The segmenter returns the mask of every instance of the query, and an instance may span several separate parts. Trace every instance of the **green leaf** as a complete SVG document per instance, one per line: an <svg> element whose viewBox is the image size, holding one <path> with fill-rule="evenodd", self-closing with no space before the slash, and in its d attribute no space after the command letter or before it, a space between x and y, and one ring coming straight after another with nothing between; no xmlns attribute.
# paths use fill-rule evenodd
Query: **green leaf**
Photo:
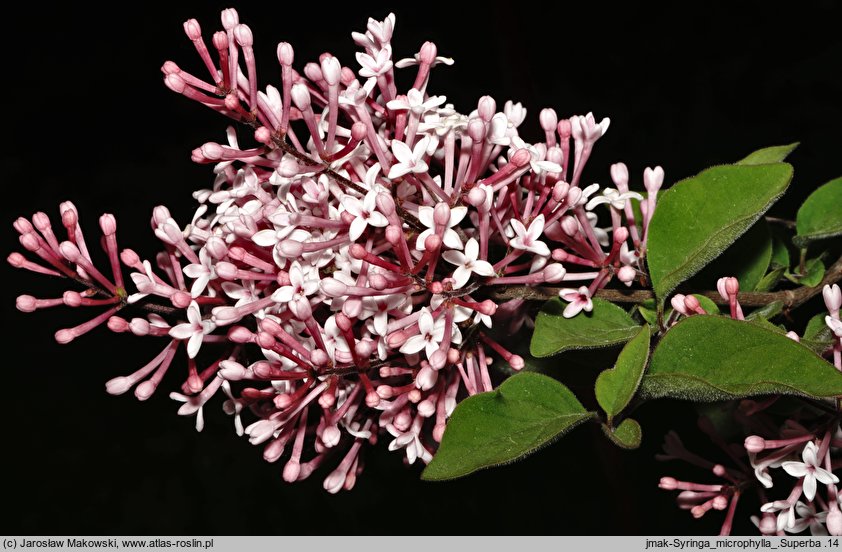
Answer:
<svg viewBox="0 0 842 552"><path fill-rule="evenodd" d="M756 325L716 316L691 316L680 322L669 330L656 348L641 386L641 396L645 398L671 397L704 402L723 400L768 394L799 395L813 397L833 397L842 395L842 373L807 348L774 331Z"/></svg>
<svg viewBox="0 0 842 552"><path fill-rule="evenodd" d="M773 237L773 250L770 265L772 268L776 268L780 267L789 268L790 264L790 259L788 247L784 241L777 237Z"/></svg>
<svg viewBox="0 0 842 552"><path fill-rule="evenodd" d="M742 165L754 165L776 163L784 161L788 155L798 147L799 143L798 142L787 145L767 147L756 151L739 161L735 164Z"/></svg>
<svg viewBox="0 0 842 552"><path fill-rule="evenodd" d="M835 337L825 322L825 318L826 314L822 313L813 317L809 320L801 339L801 343L817 353L821 354L833 345L835 341Z"/></svg>
<svg viewBox="0 0 842 552"><path fill-rule="evenodd" d="M652 326L657 326L657 313L654 299L648 299L636 306L636 310L644 321Z"/></svg>
<svg viewBox="0 0 842 552"><path fill-rule="evenodd" d="M746 320L751 321L757 319L764 319L768 320L775 317L782 312L784 305L783 301L777 300L756 309L749 314L745 316Z"/></svg>
<svg viewBox="0 0 842 552"><path fill-rule="evenodd" d="M552 378L534 373L520 373L506 380L497 390L468 397L458 405L448 422L439 450L422 474L422 479L431 481L451 479L464 476L481 469L511 462L523 457L550 443L585 421L593 417L594 413L586 411L570 390Z"/></svg>
<svg viewBox="0 0 842 552"><path fill-rule="evenodd" d="M842 176L829 182L816 189L806 200L798 211L796 218L797 235L793 237L793 243L798 247L802 248L814 241L835 236L842 235Z"/></svg>
<svg viewBox="0 0 842 552"><path fill-rule="evenodd" d="M758 219L785 191L792 177L792 167L784 162L766 165L741 165L719 166L708 169L698 175L679 182L661 196L650 224L647 256L649 271L655 292L661 302L679 284L696 273L720 254L753 225Z"/></svg>
<svg viewBox="0 0 842 552"><path fill-rule="evenodd" d="M763 277L754 288L755 291L762 292L771 291L776 286L787 270L783 265L775 268Z"/></svg>
<svg viewBox="0 0 842 552"><path fill-rule="evenodd" d="M624 410L635 394L642 378L649 356L650 348L650 329L648 325L643 325L637 335L626 344L620 354L614 367L601 373L595 382L595 394L598 402L608 416L609 421Z"/></svg>
<svg viewBox="0 0 842 552"><path fill-rule="evenodd" d="M555 298L546 302L537 316L530 346L530 353L536 357L545 357L567 350L606 347L624 343L637 334L639 326L625 310L605 300L597 298L593 298L593 309L591 313L582 312L572 318L567 319L562 316L563 311L567 304L559 299Z"/></svg>
<svg viewBox="0 0 842 552"><path fill-rule="evenodd" d="M753 290L762 279L769 267L773 252L773 245L771 233L765 220L759 220L717 258L704 268L691 282L690 287L709 289L715 289L717 280L724 275L736 276L742 290Z"/></svg>
<svg viewBox="0 0 842 552"><path fill-rule="evenodd" d="M784 275L787 279L795 283L803 286L814 287L819 285L824 277L825 273L825 267L820 257L808 260L805 264L805 271L803 275L795 274L791 272L787 271Z"/></svg>
<svg viewBox="0 0 842 552"><path fill-rule="evenodd" d="M622 420L619 426L613 429L605 424L602 424L603 431L608 438L618 446L625 449L635 449L639 447L642 439L642 428L636 420L629 418Z"/></svg>
<svg viewBox="0 0 842 552"><path fill-rule="evenodd" d="M804 336L801 337L799 343L817 354L821 354L833 344L829 329L826 334L820 330L813 336L807 335L806 330ZM776 325L764 318L755 318L750 320L746 316L746 320L751 323L779 334L785 336L787 332L786 328L780 325Z"/></svg>
<svg viewBox="0 0 842 552"><path fill-rule="evenodd" d="M823 312L814 316L809 320L802 337L809 339L825 340L832 342L833 337L830 329L827 325L825 319L827 315Z"/></svg>

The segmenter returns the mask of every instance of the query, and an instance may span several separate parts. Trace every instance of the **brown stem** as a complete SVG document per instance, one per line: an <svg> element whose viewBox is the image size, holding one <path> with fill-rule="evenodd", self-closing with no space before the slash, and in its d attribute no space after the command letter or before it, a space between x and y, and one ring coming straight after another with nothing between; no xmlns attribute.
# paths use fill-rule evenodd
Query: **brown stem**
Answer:
<svg viewBox="0 0 842 552"><path fill-rule="evenodd" d="M831 284L842 280L842 256L826 270L825 275L821 283L813 288L805 286L792 290L785 290L774 292L740 292L738 298L741 304L748 307L757 307L764 306L775 301L781 301L785 308L793 309L798 307L820 293L824 285ZM540 287L518 286L508 286L499 288L492 292L491 297L496 300L518 299L531 300L547 300L558 296L559 287L550 286ZM651 290L633 290L627 291L616 289L603 289L597 291L594 296L617 303L637 304L656 298ZM705 291L698 293L721 305L727 305L728 301L724 299L715 291Z"/></svg>

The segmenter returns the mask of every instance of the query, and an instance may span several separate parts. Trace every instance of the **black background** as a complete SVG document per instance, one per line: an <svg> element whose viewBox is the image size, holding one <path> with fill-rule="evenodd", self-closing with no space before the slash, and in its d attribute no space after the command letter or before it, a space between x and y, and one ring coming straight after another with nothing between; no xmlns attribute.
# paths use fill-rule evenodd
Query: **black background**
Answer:
<svg viewBox="0 0 842 552"><path fill-rule="evenodd" d="M109 397L102 387L107 378L129 373L155 355L158 342L99 331L64 347L51 340L56 329L83 321L89 312L20 314L12 306L18 293L55 297L63 288L3 266L3 494L11 511L2 522L6 532L53 534L197 534L620 533L668 534L716 532L722 514L714 512L699 522L674 507L672 494L656 489L660 474L693 474L703 482L711 477L651 460L668 428L681 428L687 442L708 447L693 428L694 412L682 403L659 402L639 410L645 433L642 449L624 453L607 444L597 428L584 428L525 461L446 484L420 483L418 466L408 469L382 444L368 451L366 471L352 492L333 497L322 491L320 476L290 487L281 481L279 467L262 462L260 450L236 438L217 401L206 409L207 428L198 435L165 393L177 383L174 373L146 405L129 396ZM767 2L746 2L738 9L710 3L677 3L661 10L632 3L518 3L478 6L416 2L397 7L377 2L344 2L327 7L317 2L239 3L241 18L255 32L261 85L280 80L273 48L282 39L296 46L296 68L327 50L356 70L350 31L363 31L367 17L396 12L395 58L407 57L429 38L457 65L434 69L430 91L447 96L463 112L470 111L481 94L522 101L531 115L521 129L527 140L540 137L537 115L541 107L554 106L561 116L590 111L612 118L611 129L598 144L585 178L607 184L609 163L625 160L638 183L644 166L661 164L670 183L715 163L733 161L762 146L802 141L792 158L797 175L788 198L775 207L775 214L790 215L811 189L842 172L839 137L842 108L840 8L828 1L789 3L786 9ZM166 58L201 75L204 69L180 26L188 17L199 17L206 39L218 26L219 3L97 10L30 2L4 24L0 166L3 185L3 251L18 250L12 220L41 209L55 216L60 200L74 200L93 244L99 212L118 214L120 244L150 256L155 250L148 223L153 205L168 204L177 220L188 221L194 209L190 191L210 185L210 168L190 163L190 150L208 140L224 142L225 119L165 89L158 69ZM738 511L738 532L749 531L748 508Z"/></svg>

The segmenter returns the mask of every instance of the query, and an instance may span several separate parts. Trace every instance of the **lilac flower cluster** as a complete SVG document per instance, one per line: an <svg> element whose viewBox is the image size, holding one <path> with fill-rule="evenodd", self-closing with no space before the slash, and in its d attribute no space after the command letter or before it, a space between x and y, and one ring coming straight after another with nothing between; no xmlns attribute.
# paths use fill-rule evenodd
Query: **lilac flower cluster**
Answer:
<svg viewBox="0 0 842 552"><path fill-rule="evenodd" d="M259 90L252 34L233 9L226 9L208 48L197 20L183 26L209 75L199 78L168 61L161 67L168 88L236 121L256 143L246 148L232 126L225 145L209 141L192 152L193 161L214 165L214 186L193 193L199 207L189 224L179 225L164 206L154 209L151 225L164 250L153 260L143 260L130 249L118 250L115 218L107 213L99 220L112 277L95 268L72 203L61 205L61 220L68 237L60 242L44 213L15 222L22 246L39 260L14 252L8 259L14 266L79 282L85 291L68 291L58 299L17 298L22 312L59 305L108 307L90 321L55 333L64 344L104 323L113 331L161 338L161 352L139 370L106 383L109 394L133 391L139 400L150 398L167 374L182 343L186 352L186 378L172 398L183 403L177 413L196 416L196 429L203 429L203 406L221 391L227 398L223 409L234 417L236 432L263 448L267 462L283 461L285 481L303 480L323 464L333 467L323 482L329 493L351 488L363 467L362 445L388 435L390 450L402 450L408 463L429 461L459 398L492 389L491 364L500 361L519 371L524 360L503 346L491 326L516 330L527 317L523 300L495 303L491 292L498 286L576 283L560 292L569 303L565 317L592 308L591 296L615 278L629 286L636 278L663 173L660 167L644 171L647 198L629 190L629 171L620 163L610 167L615 189L580 185L593 146L609 127L608 118L598 123L591 114L560 119L551 108L539 113L545 141L528 145L517 132L527 113L519 103L506 102L502 110L486 95L467 116L428 91L432 67L454 63L427 41L413 57L393 62L391 40L396 17L369 21L365 33L353 33L360 69L356 72L328 53L296 72L292 45L278 44L281 84ZM415 67L414 86L403 94L397 91L394 68ZM612 226L599 229L594 208L607 206ZM129 269L135 293L126 291L121 264ZM636 220L631 200L640 201L641 220Z"/></svg>
<svg viewBox="0 0 842 552"><path fill-rule="evenodd" d="M667 490L679 490L678 505L698 518L711 510L727 510L720 534L730 534L736 509L741 496L753 490L761 503L760 516L752 516L752 520L763 535L780 535L801 533L809 529L812 535L842 535L842 496L838 490L839 478L836 474L842 467L842 430L834 399L825 405L826 413L817 408L821 403L801 409L779 424L769 409L780 399L778 395L762 401L743 400L734 414L737 424L757 433L749 435L741 445L724 441L707 418L700 418L700 427L731 460L731 467L709 460L687 450L674 431L668 435L661 460L681 460L712 473L719 480L714 484L680 481L668 476L661 479L660 488ZM842 291L837 284L823 286L823 295L828 312L825 320L835 337L832 352L835 367L842 372L842 324L840 318ZM719 281L718 288L724 299L729 301L733 319L744 319L737 297L739 286L735 278L724 278ZM705 313L693 296L673 298L674 310L685 316ZM770 500L769 490L776 486L788 489L776 500ZM793 331L786 335L797 341L801 338Z"/></svg>

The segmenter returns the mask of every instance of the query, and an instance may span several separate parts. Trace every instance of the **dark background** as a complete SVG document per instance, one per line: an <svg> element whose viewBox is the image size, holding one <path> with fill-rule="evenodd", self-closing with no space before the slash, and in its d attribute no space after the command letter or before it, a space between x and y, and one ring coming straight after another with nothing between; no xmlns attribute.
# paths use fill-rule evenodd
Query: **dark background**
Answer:
<svg viewBox="0 0 842 552"><path fill-rule="evenodd" d="M708 476L651 460L668 428L681 428L687 442L709 448L693 427L694 414L686 404L660 402L638 411L645 433L642 449L624 453L607 444L597 428L583 428L525 461L446 484L421 483L418 466L408 469L382 444L369 450L366 471L353 491L332 497L321 490L321 476L293 486L282 483L279 467L263 462L260 449L236 438L217 401L206 409L207 428L199 435L193 429L193 419L176 417L177 404L165 397L177 381L169 377L149 403L104 394L104 381L132 371L156 354L158 342L98 332L64 347L51 340L54 330L83 321L89 312L17 314L12 305L18 293L55 297L63 288L3 266L3 272L3 493L11 510L1 522L7 532L42 534L574 533L716 533L723 514L714 512L697 522L674 506L672 494L656 489L661 474ZM788 3L785 10L767 2L746 2L740 9L707 3L679 3L661 10L632 3L513 3L472 7L457 3L344 3L328 8L316 2L237 3L241 18L255 31L261 86L280 81L273 49L280 39L295 45L297 69L327 50L356 70L350 32L364 30L366 19L396 11L395 58L410 56L427 39L435 41L441 54L456 58L456 66L434 69L430 91L447 96L463 112L470 111L481 94L522 101L531 115L521 129L527 139L539 138L538 111L552 105L563 116L590 111L612 118L610 131L598 144L585 178L607 184L609 163L624 160L639 185L642 168L660 163L670 183L715 163L733 161L762 146L802 141L792 158L797 174L789 196L775 207L775 214L790 215L812 189L842 172L839 135L842 118L842 40L838 31L842 12L833 1ZM17 237L10 226L15 217L43 210L55 216L59 200L74 200L93 244L99 212L118 213L120 243L148 256L154 252L148 222L153 205L168 204L177 220L188 221L193 211L192 191L211 184L210 168L190 163L190 150L207 140L224 141L225 119L165 89L158 67L168 58L201 75L204 69L180 26L184 19L198 17L207 40L219 25L218 12L229 3L105 10L28 2L5 26L0 163L4 197L2 251L18 250ZM748 531L748 508L738 511L738 531Z"/></svg>

